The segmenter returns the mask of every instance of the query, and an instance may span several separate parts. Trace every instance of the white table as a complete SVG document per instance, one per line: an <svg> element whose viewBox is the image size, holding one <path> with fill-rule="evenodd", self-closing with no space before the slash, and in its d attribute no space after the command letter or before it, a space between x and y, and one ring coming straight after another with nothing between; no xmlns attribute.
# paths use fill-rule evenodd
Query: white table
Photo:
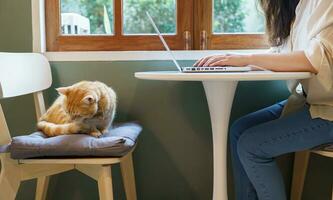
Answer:
<svg viewBox="0 0 333 200"><path fill-rule="evenodd" d="M214 168L213 175L214 179L213 186L213 200L227 200L227 158L226 151L227 153L228 128L230 113L238 81L251 81L274 80L282 80L305 79L310 78L311 74L307 72L265 72L261 71L253 72L229 73L183 73L171 71L156 71L154 72L139 72L135 73L135 77L140 79L155 80L180 81L201 81L204 87L210 113L213 139L213 156Z"/></svg>

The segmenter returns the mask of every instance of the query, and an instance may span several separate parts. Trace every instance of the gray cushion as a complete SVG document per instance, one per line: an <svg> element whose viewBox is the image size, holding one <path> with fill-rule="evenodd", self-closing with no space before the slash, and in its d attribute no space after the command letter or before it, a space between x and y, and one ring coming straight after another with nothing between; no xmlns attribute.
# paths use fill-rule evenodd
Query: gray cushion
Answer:
<svg viewBox="0 0 333 200"><path fill-rule="evenodd" d="M9 145L0 145L0 153L8 153L9 151Z"/></svg>
<svg viewBox="0 0 333 200"><path fill-rule="evenodd" d="M97 138L83 134L64 135L48 138L41 132L36 132L30 135L14 137L9 148L12 158L16 159L20 159L40 157L85 157L89 156L104 157L120 157L126 154L136 144L137 138L142 129L141 126L135 123L123 123L125 124L116 125L111 128L108 133L99 138Z"/></svg>

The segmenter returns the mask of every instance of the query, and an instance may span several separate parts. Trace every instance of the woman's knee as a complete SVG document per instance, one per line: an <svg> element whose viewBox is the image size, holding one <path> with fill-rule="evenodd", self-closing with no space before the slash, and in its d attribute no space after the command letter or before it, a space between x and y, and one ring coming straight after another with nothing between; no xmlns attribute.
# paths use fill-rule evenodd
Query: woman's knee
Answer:
<svg viewBox="0 0 333 200"><path fill-rule="evenodd" d="M240 137L237 143L237 152L240 159L243 163L244 160L261 161L269 159L270 161L271 157L267 152L266 153L265 147L260 136L261 135L262 135L259 130L255 127L254 127L244 131L242 135Z"/></svg>
<svg viewBox="0 0 333 200"><path fill-rule="evenodd" d="M253 151L254 153L255 146L255 142L251 136L251 131L244 131L244 133L239 139L237 142L237 152L240 158L244 158L247 157L252 154Z"/></svg>
<svg viewBox="0 0 333 200"><path fill-rule="evenodd" d="M245 116L238 119L231 125L229 135L231 142L236 143L237 143L239 139L242 134L249 126L249 119Z"/></svg>

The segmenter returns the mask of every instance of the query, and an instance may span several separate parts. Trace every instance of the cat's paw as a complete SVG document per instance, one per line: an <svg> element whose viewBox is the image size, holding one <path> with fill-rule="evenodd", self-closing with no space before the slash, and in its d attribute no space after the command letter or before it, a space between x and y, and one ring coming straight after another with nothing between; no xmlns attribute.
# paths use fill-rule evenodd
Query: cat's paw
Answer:
<svg viewBox="0 0 333 200"><path fill-rule="evenodd" d="M105 129L101 131L103 135L104 134L106 134L110 131L107 129Z"/></svg>
<svg viewBox="0 0 333 200"><path fill-rule="evenodd" d="M90 132L90 135L96 138L100 138L102 135L103 134L99 131L94 131Z"/></svg>

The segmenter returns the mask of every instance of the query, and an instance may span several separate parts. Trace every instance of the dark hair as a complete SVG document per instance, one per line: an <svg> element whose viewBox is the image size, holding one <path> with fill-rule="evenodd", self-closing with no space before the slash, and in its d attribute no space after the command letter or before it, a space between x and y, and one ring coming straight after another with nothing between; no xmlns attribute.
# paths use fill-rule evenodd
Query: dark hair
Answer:
<svg viewBox="0 0 333 200"><path fill-rule="evenodd" d="M293 22L295 18L295 10L300 0L259 0L260 3L265 15L266 21L266 32L268 36L269 43L273 46L278 46L284 43L290 34L291 27Z"/></svg>

